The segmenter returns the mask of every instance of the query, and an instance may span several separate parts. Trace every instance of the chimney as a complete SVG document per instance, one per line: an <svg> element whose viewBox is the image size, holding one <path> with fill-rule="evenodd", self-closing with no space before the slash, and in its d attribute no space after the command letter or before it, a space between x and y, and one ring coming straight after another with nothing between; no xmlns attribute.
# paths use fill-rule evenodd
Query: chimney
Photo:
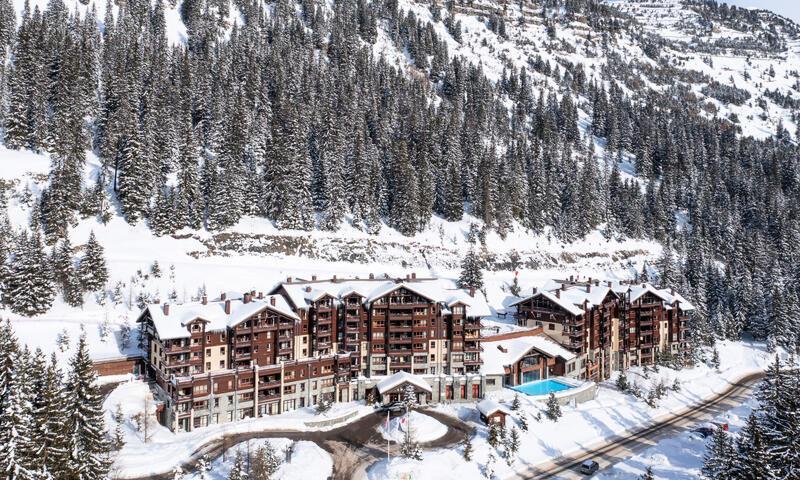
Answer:
<svg viewBox="0 0 800 480"><path fill-rule="evenodd" d="M474 287L470 287L469 292L470 297L474 297L475 295L475 289Z"/></svg>
<svg viewBox="0 0 800 480"><path fill-rule="evenodd" d="M503 347L502 345L498 345L497 349L504 353L508 353L508 352L507 348Z"/></svg>
<svg viewBox="0 0 800 480"><path fill-rule="evenodd" d="M406 277L405 277L407 281L411 278L410 277L409 274L406 274Z"/></svg>
<svg viewBox="0 0 800 480"><path fill-rule="evenodd" d="M569 278L570 282L574 281L574 276L572 275L571 274Z"/></svg>
<svg viewBox="0 0 800 480"><path fill-rule="evenodd" d="M164 303L163 306L163 313L166 317L167 316L169 315L169 303Z"/></svg>
<svg viewBox="0 0 800 480"><path fill-rule="evenodd" d="M229 315L231 312L231 307L230 300L225 300L225 313Z"/></svg>
<svg viewBox="0 0 800 480"><path fill-rule="evenodd" d="M207 297L208 296L204 295L201 298L201 303L204 305L208 304L207 303Z"/></svg>
<svg viewBox="0 0 800 480"><path fill-rule="evenodd" d="M251 300L251 294L248 292L243 295L243 302L244 304L248 304Z"/></svg>
<svg viewBox="0 0 800 480"><path fill-rule="evenodd" d="M600 282L599 280L595 280L595 286L598 286L599 287Z"/></svg>
<svg viewBox="0 0 800 480"><path fill-rule="evenodd" d="M271 296L270 299L270 304L271 306L275 306L276 301L274 296Z"/></svg>
<svg viewBox="0 0 800 480"><path fill-rule="evenodd" d="M226 301L226 293L224 292L223 291L220 295L220 300L224 301L225 299Z"/></svg>
<svg viewBox="0 0 800 480"><path fill-rule="evenodd" d="M561 288L559 289L563 290L566 290L567 286L566 284L561 284Z"/></svg>
<svg viewBox="0 0 800 480"><path fill-rule="evenodd" d="M591 284L593 279L591 278L593 277L588 277L588 283Z"/></svg>
<svg viewBox="0 0 800 480"><path fill-rule="evenodd" d="M312 275L312 281L317 281L317 275Z"/></svg>
<svg viewBox="0 0 800 480"><path fill-rule="evenodd" d="M332 283L336 283L337 281L337 275L333 275L332 279Z"/></svg>
<svg viewBox="0 0 800 480"><path fill-rule="evenodd" d="M612 287L612 283L611 281L607 281L607 285L610 289Z"/></svg>
<svg viewBox="0 0 800 480"><path fill-rule="evenodd" d="M374 273L370 273L369 275L369 279L372 280L375 278L374 275Z"/></svg>
<svg viewBox="0 0 800 480"><path fill-rule="evenodd" d="M263 299L264 297L263 293L264 292L260 291L258 293L258 299Z"/></svg>
<svg viewBox="0 0 800 480"><path fill-rule="evenodd" d="M287 277L286 283L292 283L292 277Z"/></svg>
<svg viewBox="0 0 800 480"><path fill-rule="evenodd" d="M305 290L306 290L307 293L310 293L312 290L311 286L307 286Z"/></svg>
<svg viewBox="0 0 800 480"><path fill-rule="evenodd" d="M586 292L589 293L591 292L591 283L590 283L586 285Z"/></svg>
<svg viewBox="0 0 800 480"><path fill-rule="evenodd" d="M532 290L532 294L535 295L538 293L538 289L537 287L533 287Z"/></svg>
<svg viewBox="0 0 800 480"><path fill-rule="evenodd" d="M672 296L675 296L675 288L673 287L671 287L670 291Z"/></svg>
<svg viewBox="0 0 800 480"><path fill-rule="evenodd" d="M556 290L555 294L556 296L556 298L560 298L560 291L562 290Z"/></svg>
<svg viewBox="0 0 800 480"><path fill-rule="evenodd" d="M411 278L414 279L418 278L417 277L415 272L412 272L411 274Z"/></svg>
<svg viewBox="0 0 800 480"><path fill-rule="evenodd" d="M646 288L646 284L644 283L642 283L642 288Z"/></svg>
<svg viewBox="0 0 800 480"><path fill-rule="evenodd" d="M250 291L251 298L255 298L256 296L256 292L254 289Z"/></svg>

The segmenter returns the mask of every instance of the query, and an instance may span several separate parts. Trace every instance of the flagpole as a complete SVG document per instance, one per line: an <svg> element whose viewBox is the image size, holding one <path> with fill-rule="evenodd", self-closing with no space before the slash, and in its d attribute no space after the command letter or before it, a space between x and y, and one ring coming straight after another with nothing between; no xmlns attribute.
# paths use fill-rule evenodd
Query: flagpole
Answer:
<svg viewBox="0 0 800 480"><path fill-rule="evenodd" d="M388 437L391 435L388 435L390 422L390 413L387 409L386 429L387 433L387 467L388 469L388 464L390 461L390 441Z"/></svg>

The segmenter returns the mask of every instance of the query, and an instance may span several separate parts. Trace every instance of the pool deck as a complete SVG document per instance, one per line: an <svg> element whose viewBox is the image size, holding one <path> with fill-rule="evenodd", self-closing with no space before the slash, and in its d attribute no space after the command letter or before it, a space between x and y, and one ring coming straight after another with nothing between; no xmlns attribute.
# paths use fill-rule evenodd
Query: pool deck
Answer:
<svg viewBox="0 0 800 480"><path fill-rule="evenodd" d="M594 399L597 391L597 384L590 381L582 381L564 377L553 377L509 388L524 394L534 401L546 401L549 397L550 393L554 394L560 404L565 405L573 402L580 403ZM568 388L540 395L530 395L523 391L517 388L532 383L548 381L553 381L570 386Z"/></svg>

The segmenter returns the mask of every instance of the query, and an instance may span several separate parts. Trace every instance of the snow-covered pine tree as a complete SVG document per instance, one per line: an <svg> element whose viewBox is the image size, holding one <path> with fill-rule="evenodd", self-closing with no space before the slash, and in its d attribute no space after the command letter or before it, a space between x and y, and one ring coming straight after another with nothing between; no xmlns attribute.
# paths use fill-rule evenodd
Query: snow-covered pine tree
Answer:
<svg viewBox="0 0 800 480"><path fill-rule="evenodd" d="M505 453L506 462L509 466L513 464L520 446L520 442L519 433L516 427L512 426L509 434L504 443Z"/></svg>
<svg viewBox="0 0 800 480"><path fill-rule="evenodd" d="M485 464L483 469L483 473L484 477L490 480L494 477L495 473L494 468L495 468L496 458L493 452L490 451L487 457L487 460Z"/></svg>
<svg viewBox="0 0 800 480"><path fill-rule="evenodd" d="M526 414L524 410L520 412L518 420L520 425L520 429L527 432L529 428L528 419Z"/></svg>
<svg viewBox="0 0 800 480"><path fill-rule="evenodd" d="M0 472L3 472L4 477L15 480L32 480L36 478L33 464L36 452L31 430L30 401L27 389L24 384L24 375L18 368L21 359L18 357L14 359L18 366L9 370L4 381L4 389L0 394L0 403L2 407L0 414Z"/></svg>
<svg viewBox="0 0 800 480"><path fill-rule="evenodd" d="M500 425L496 422L492 422L489 426L488 431L487 443L495 449L500 443L502 433Z"/></svg>
<svg viewBox="0 0 800 480"><path fill-rule="evenodd" d="M458 281L459 288L474 288L478 290L482 289L484 287L482 266L478 255L474 249L470 249L462 261L461 266L461 272Z"/></svg>
<svg viewBox="0 0 800 480"><path fill-rule="evenodd" d="M707 448L702 469L702 474L708 478L727 478L736 453L733 443L729 434L721 428L714 429L711 443Z"/></svg>
<svg viewBox="0 0 800 480"><path fill-rule="evenodd" d="M519 400L519 395L515 393L515 394L510 407L512 411L516 411L520 409L521 405L520 398Z"/></svg>
<svg viewBox="0 0 800 480"><path fill-rule="evenodd" d="M93 232L91 232L84 249L84 256L81 258L78 270L85 291L97 291L103 289L108 279L108 273L104 256L104 250L97 240Z"/></svg>
<svg viewBox="0 0 800 480"><path fill-rule="evenodd" d="M248 477L245 465L244 457L240 451L237 451L235 458L234 463L229 473L228 480L246 480Z"/></svg>
<svg viewBox="0 0 800 480"><path fill-rule="evenodd" d="M113 419L115 423L114 431L111 442L111 447L115 450L120 450L124 445L124 422L125 420L121 405L122 404L117 404L116 408L113 415Z"/></svg>
<svg viewBox="0 0 800 480"><path fill-rule="evenodd" d="M197 470L199 476L199 480L210 480L209 473L212 469L210 462L207 456L204 456L199 459L196 468L196 472Z"/></svg>
<svg viewBox="0 0 800 480"><path fill-rule="evenodd" d="M765 479L774 478L775 471L772 465L772 458L765 440L762 426L757 414L753 412L749 417L745 426L740 433L735 445L736 452L728 471L733 478L746 479Z"/></svg>
<svg viewBox="0 0 800 480"><path fill-rule="evenodd" d="M462 451L462 455L465 461L469 462L473 460L472 459L474 448L473 448L470 434L466 433L461 441Z"/></svg>
<svg viewBox="0 0 800 480"><path fill-rule="evenodd" d="M50 269L41 242L41 238L38 231L34 231L30 237L24 232L18 237L16 246L8 267L8 273L5 284L4 300L14 312L23 315L32 316L44 313L51 307L55 293L55 289L51 279Z"/></svg>
<svg viewBox="0 0 800 480"><path fill-rule="evenodd" d="M562 415L561 409L557 399L554 393L550 393L546 404L547 410L546 408L545 414L550 420L556 422Z"/></svg>
<svg viewBox="0 0 800 480"><path fill-rule="evenodd" d="M69 457L65 465L66 478L76 478L88 480L99 480L104 479L110 468L109 454L110 446L106 436L104 416L102 406L102 397L96 384L96 373L89 355L85 336L81 335L76 352L70 361L71 368L66 383L66 392L67 400L64 429L67 450Z"/></svg>
<svg viewBox="0 0 800 480"><path fill-rule="evenodd" d="M33 366L32 370L34 395L32 399L32 437L36 454L33 468L41 478L59 478L63 470L67 457L64 444L64 438L63 421L66 403L62 374L59 368L56 356L52 354L49 363L45 361L43 353L38 348L33 357Z"/></svg>

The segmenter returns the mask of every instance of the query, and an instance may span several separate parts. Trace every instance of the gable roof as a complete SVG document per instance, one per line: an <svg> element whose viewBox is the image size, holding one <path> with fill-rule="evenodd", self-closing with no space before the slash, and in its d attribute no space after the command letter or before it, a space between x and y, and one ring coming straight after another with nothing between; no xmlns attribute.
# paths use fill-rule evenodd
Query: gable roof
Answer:
<svg viewBox="0 0 800 480"><path fill-rule="evenodd" d="M150 315L159 338L164 339L184 338L190 336L187 325L198 319L207 322L206 331L216 331L235 326L255 314L267 309L297 321L301 320L291 308L284 297L280 295L270 295L262 299L253 299L246 303L234 293L234 299L210 301L205 304L201 302L194 302L169 306L169 315L165 314L163 306L159 304L152 304L147 306L146 310ZM225 302L230 300L230 314L225 313ZM274 298L275 305L271 305Z"/></svg>
<svg viewBox="0 0 800 480"><path fill-rule="evenodd" d="M422 377L403 371L401 371L385 378L376 384L379 393L382 394L395 388L404 383L410 383L427 392L433 392L431 387Z"/></svg>
<svg viewBox="0 0 800 480"><path fill-rule="evenodd" d="M482 340L484 350L481 354L484 363L481 368L481 374L505 374L505 368L517 362L533 349L550 357L560 357L567 361L573 360L576 355L557 343L540 334L519 337L491 342L490 338ZM501 347L507 351L503 352Z"/></svg>
<svg viewBox="0 0 800 480"><path fill-rule="evenodd" d="M487 417L497 412L501 412L507 415L512 415L511 410L507 407L491 399L487 398L477 403L476 407L481 414Z"/></svg>

